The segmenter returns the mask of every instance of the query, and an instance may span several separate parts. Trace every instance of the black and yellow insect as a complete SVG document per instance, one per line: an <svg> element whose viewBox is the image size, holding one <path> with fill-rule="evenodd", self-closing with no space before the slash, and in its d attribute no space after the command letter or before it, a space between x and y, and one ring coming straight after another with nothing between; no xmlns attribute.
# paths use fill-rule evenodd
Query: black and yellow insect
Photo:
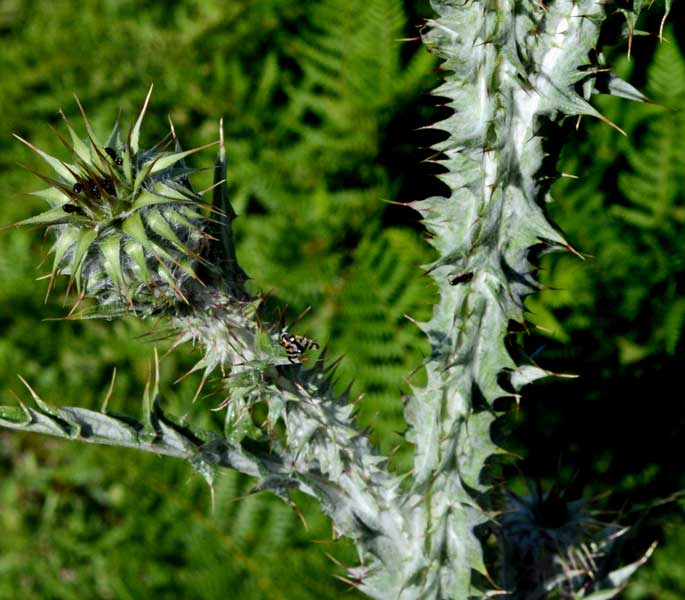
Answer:
<svg viewBox="0 0 685 600"><path fill-rule="evenodd" d="M303 355L308 349L318 349L319 345L314 341L306 337L292 334L284 331L279 335L279 343L285 350L289 360L292 363L300 363Z"/></svg>

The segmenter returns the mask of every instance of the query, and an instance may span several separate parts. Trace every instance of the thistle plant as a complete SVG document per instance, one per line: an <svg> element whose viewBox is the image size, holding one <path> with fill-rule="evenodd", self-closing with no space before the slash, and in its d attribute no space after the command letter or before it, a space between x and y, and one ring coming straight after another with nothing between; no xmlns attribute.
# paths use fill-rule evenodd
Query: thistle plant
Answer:
<svg viewBox="0 0 685 600"><path fill-rule="evenodd" d="M202 352L193 370L203 373L200 390L211 373L219 377L226 419L220 433L182 424L164 412L158 374L144 392L145 418L141 421L75 407L52 407L26 382L35 405L0 408L0 425L88 442L124 446L188 460L211 485L218 468L232 468L256 478L255 491L271 491L291 503L294 489L317 499L339 535L355 541L360 565L348 568L347 579L370 597L388 599L459 599L499 592L513 598L541 598L555 590L563 597L606 599L618 593L641 560L617 570L615 564L620 528L598 527L584 502L570 503L561 494L532 491L528 499L504 494L494 486L490 462L504 450L495 445L490 431L498 415L496 399L518 396L524 385L553 374L525 359L516 362L504 343L513 322L525 327L525 297L539 289L531 259L532 250L576 252L544 215L565 117L601 117L588 101L592 92L602 91L641 100L641 93L608 73L596 46L606 7L595 0L556 0L547 5L529 0L495 3L473 0L458 3L434 0L437 18L429 23L423 37L428 48L444 59L445 82L434 94L446 98L454 114L433 126L449 136L436 146L451 195L414 202L439 257L427 269L441 293L430 321L418 324L430 339L431 351L424 364L427 384L413 389L406 403L407 438L415 447L414 466L408 478L397 475L354 422L355 406L348 394L335 392L335 368L315 342L267 321L260 297L250 293L235 253L231 225L235 217L226 188L226 154L221 126L210 204L192 187L185 159L202 148L183 151L172 125L169 137L150 149L141 149L141 129L150 96L125 137L117 124L107 138L99 138L81 108L88 138L84 141L66 118L68 161L51 156L24 140L52 168L52 175L39 175L50 186L35 193L48 202L48 210L17 224L45 226L54 236L48 292L57 275L67 275L76 293L75 310L88 317L163 317L178 335L174 346L190 341ZM496 565L485 564L483 544L488 531L495 531L501 553ZM621 5L631 35L643 2ZM95 304L82 309L85 297ZM555 519L545 517L553 505Z"/></svg>

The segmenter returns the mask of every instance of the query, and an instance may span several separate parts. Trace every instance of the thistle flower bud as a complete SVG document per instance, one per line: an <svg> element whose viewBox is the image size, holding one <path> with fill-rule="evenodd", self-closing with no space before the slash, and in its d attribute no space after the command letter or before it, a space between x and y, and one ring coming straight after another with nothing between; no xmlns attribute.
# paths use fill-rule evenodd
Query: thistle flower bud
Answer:
<svg viewBox="0 0 685 600"><path fill-rule="evenodd" d="M105 141L97 137L80 103L79 107L88 132L86 142L80 138L67 118L63 115L71 141L57 135L72 154L71 163L49 155L22 138L15 136L43 158L55 172L53 176L41 176L51 187L33 193L47 201L50 209L15 225L45 225L56 237L50 252L54 255L48 294L57 274L68 275L80 298L84 296L94 297L107 313L133 311L144 314L154 314L164 307L186 301L183 289L190 280L198 281L197 268L204 262L202 255L209 239L206 229L207 219L204 215L202 196L193 190L187 176L194 171L185 165L184 158L208 146L182 151L173 129L168 137L150 149L140 148L140 132L152 87L142 109L126 138L121 138L118 121ZM166 150L173 143L173 151Z"/></svg>

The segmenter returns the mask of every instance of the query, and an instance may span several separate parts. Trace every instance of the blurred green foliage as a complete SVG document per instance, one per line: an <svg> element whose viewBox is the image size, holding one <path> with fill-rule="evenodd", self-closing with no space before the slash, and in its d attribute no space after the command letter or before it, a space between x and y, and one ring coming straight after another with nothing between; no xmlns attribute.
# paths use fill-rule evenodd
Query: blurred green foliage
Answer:
<svg viewBox="0 0 685 600"><path fill-rule="evenodd" d="M627 600L681 600L685 587L685 571L682 567L682 557L685 550L685 525L682 518L685 514L685 505L680 504L681 517L664 524L662 531L663 542L657 549L650 561L649 567L639 570L625 594Z"/></svg>
<svg viewBox="0 0 685 600"><path fill-rule="evenodd" d="M120 107L130 119L153 81L155 90L144 134L148 143L164 136L168 114L186 148L215 140L218 118L224 115L229 157L229 189L237 213L238 257L273 311L286 304L288 321L311 305L313 309L295 329L328 346L331 357L344 356L340 366L341 387L354 379L353 394L365 394L359 418L386 452L400 442L403 382L420 383L422 373L411 374L429 348L417 328L403 316L426 319L435 293L417 267L432 260L410 210L383 202L412 200L441 191L419 162L418 146L432 143L412 132L436 120L436 112L423 95L437 84L434 60L418 45L398 41L415 35L428 3L406 0L268 0L142 2L138 0L0 1L0 115L0 224L13 222L42 209L39 199L21 194L40 184L15 162L41 170L32 154L9 137L12 131L63 157L49 124L59 128L59 108L74 117L76 92L98 131L108 131ZM598 97L595 105L628 132L627 139L602 123L587 123L580 141L568 147L560 170L583 177L559 181L549 210L575 246L595 257L584 264L571 257L544 257L541 277L552 290L530 300L532 319L549 333L525 340L531 351L546 343L539 363L569 372L593 364L594 375L564 386L568 407L548 391L543 385L523 404L520 449L531 457L551 454L551 438L566 448L565 462L583 471L588 490L602 491L601 477L626 493L685 485L682 461L645 451L639 460L616 442L631 444L635 434L616 425L617 406L640 406L623 395L613 403L608 381L628 395L637 378L658 379L682 357L685 308L683 235L685 174L685 64L677 43L666 43L636 60L648 94L663 105L637 105ZM269 496L249 496L250 481L234 473L223 473L217 485L217 509L211 513L207 488L184 464L120 450L72 445L0 431L0 598L303 598L356 597L332 577L335 567L324 552L351 563L355 555L348 543L311 544L312 540L330 540L330 526L312 503L301 500L306 530L292 509ZM33 281L48 268L37 268L48 248L33 230L12 230L0 236L0 389L3 404L25 395L15 376L20 372L49 402L97 407L117 366L118 377L111 407L136 415L155 345L163 352L168 345L163 329L136 323L48 320L66 315L63 281L44 305L45 281ZM181 349L162 361L163 393L172 413L218 427L218 415L207 410L221 400L207 395L190 405L198 378L170 384L193 364L192 349ZM658 590L685 589L681 572L649 579L669 563L658 552L630 599L660 597ZM667 531L665 557L684 552L682 528ZM193 181L198 190L209 186L211 173L198 173ZM677 439L679 409L665 439ZM196 157L195 166L210 166L213 156ZM538 474L553 478L555 469L543 464ZM663 434L663 415L648 424ZM618 68L627 78L632 67L625 61ZM399 453L396 465L406 468L406 454Z"/></svg>

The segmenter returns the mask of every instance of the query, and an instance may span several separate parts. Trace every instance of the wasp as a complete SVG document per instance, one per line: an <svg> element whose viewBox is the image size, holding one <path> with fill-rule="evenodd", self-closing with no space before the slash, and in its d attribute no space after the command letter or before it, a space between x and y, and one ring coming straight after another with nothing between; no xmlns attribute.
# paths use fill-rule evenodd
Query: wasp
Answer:
<svg viewBox="0 0 685 600"><path fill-rule="evenodd" d="M292 334L284 331L279 335L279 343L285 350L289 360L292 363L300 363L303 355L308 349L318 349L319 347L318 343L306 337Z"/></svg>

